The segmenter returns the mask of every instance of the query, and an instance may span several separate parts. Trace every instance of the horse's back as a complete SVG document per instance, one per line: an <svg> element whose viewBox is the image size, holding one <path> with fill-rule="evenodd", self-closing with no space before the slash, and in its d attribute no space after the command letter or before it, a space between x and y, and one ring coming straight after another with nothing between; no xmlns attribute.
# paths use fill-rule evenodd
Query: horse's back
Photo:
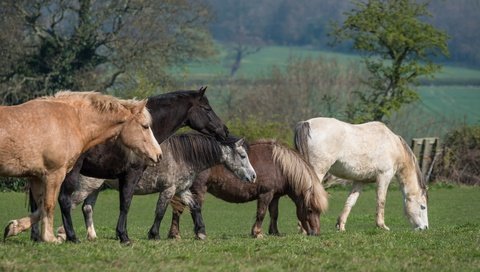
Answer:
<svg viewBox="0 0 480 272"><path fill-rule="evenodd" d="M309 120L311 137L308 144L311 162L319 165L325 171L329 170L332 174L346 179L367 180L374 180L376 176L382 173L393 171L402 155L401 144L397 135L396 135L381 122L370 122L362 124L351 124L340 121L333 118L315 118Z"/></svg>

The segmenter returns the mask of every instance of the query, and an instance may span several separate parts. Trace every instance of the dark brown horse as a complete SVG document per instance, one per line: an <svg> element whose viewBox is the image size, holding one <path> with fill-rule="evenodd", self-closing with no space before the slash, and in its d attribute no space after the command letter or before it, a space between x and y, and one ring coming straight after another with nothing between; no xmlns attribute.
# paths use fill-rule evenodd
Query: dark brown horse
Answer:
<svg viewBox="0 0 480 272"><path fill-rule="evenodd" d="M59 202L62 213L62 218L66 233L67 241L77 242L71 218L72 194L79 187L78 180L80 174L87 176L98 178L119 180L120 206L120 213L116 230L117 236L122 243L128 244L130 240L127 233L127 216L135 186L147 166L143 160L128 150L118 141L111 141L91 149L80 157L73 169L67 176L62 186L59 198ZM177 91L148 98L147 106L152 117L152 130L157 141L161 143L181 127L186 125L200 132L222 139L226 138L228 134L228 129L212 109L204 93L207 88L202 88L197 91Z"/></svg>
<svg viewBox="0 0 480 272"><path fill-rule="evenodd" d="M297 216L304 229L311 235L318 235L320 230L319 217L327 208L328 204L327 194L310 165L295 151L272 140L259 140L249 146L248 155L257 175L256 183L247 183L241 182L229 171L222 166L216 166L202 172L197 178L190 189L201 208L204 201L204 196L207 191L218 198L233 203L242 203L257 200L257 211L256 220L251 231L253 237L263 237L261 226L268 207L271 217L269 233L275 235L279 234L277 226L279 198L287 194L295 203ZM169 237L174 238L179 238L179 220L184 207L177 197L172 202L173 214ZM201 209L191 211L195 226L196 237L203 240L206 236L205 226L201 215Z"/></svg>

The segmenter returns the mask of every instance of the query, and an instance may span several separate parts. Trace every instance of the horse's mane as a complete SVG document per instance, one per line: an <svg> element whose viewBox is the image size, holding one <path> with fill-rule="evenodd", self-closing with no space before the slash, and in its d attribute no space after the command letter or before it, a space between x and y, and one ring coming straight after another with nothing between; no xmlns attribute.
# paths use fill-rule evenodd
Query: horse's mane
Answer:
<svg viewBox="0 0 480 272"><path fill-rule="evenodd" d="M41 99L45 99L66 101L70 101L74 102L78 101L85 102L89 102L92 107L102 113L107 112L118 112L124 108L131 109L137 106L141 101L133 99L119 99L113 96L100 93L100 92L91 91L85 92L63 91L60 91L55 94L56 95L39 98Z"/></svg>
<svg viewBox="0 0 480 272"><path fill-rule="evenodd" d="M171 153L175 161L179 162L182 161L186 162L196 167L200 167L204 165L212 165L218 163L219 159L222 154L221 145L226 145L233 148L235 143L240 139L232 135L221 143L216 140L213 137L197 133L184 133L186 134L174 135L169 138L162 144L162 149L165 144L165 149Z"/></svg>
<svg viewBox="0 0 480 272"><path fill-rule="evenodd" d="M310 165L298 152L283 145L275 140L262 139L250 144L252 145L266 144L272 146L272 157L275 164L279 165L282 172L287 178L288 182L297 196L303 196L305 205L317 211L322 213L326 211L328 207L328 196L312 167Z"/></svg>
<svg viewBox="0 0 480 272"><path fill-rule="evenodd" d="M186 97L191 97L196 95L194 94L198 94L198 92L194 90L176 90L178 91L174 91L149 97L149 100L156 101L162 99L160 100L176 99Z"/></svg>
<svg viewBox="0 0 480 272"><path fill-rule="evenodd" d="M308 139L310 136L310 126L309 122L305 121L300 121L302 122L298 122L295 128L294 142L295 148L304 158L308 163L309 161L308 151L307 142L308 144Z"/></svg>
<svg viewBox="0 0 480 272"><path fill-rule="evenodd" d="M403 147L407 154L409 158L412 162L415 168L416 175L419 186L428 198L427 189L427 185L422 173L415 155L407 143L401 136L397 135L399 137Z"/></svg>

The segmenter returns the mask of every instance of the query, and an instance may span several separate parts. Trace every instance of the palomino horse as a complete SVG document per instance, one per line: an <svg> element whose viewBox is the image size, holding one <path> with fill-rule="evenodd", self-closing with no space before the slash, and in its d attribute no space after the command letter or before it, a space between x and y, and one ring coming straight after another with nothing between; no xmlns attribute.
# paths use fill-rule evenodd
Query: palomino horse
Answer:
<svg viewBox="0 0 480 272"><path fill-rule="evenodd" d="M157 162L161 154L161 150L150 128L151 117L145 106L147 101L119 100L113 97L93 92L67 92L58 92L55 96L36 99L17 106L0 106L0 175L8 176L29 177L32 193L39 206L30 216L17 220L11 220L5 229L4 238L17 234L31 227L31 224L40 221L44 222L41 237L43 241L50 242L56 241L53 231L53 217L55 205L60 187L66 174L70 170L81 153L98 144L113 137L118 137L123 144L137 154L153 162Z"/></svg>
<svg viewBox="0 0 480 272"><path fill-rule="evenodd" d="M148 234L149 239L159 239L159 227L169 202L174 195L178 197L193 210L198 208L192 197L189 189L198 173L214 165L222 164L236 175L240 179L245 181L254 182L256 174L250 162L242 139L231 137L220 143L211 137L199 134L183 134L181 135L174 135L161 144L164 157L156 166L147 168L141 175L134 191L136 195L150 194L159 192L159 198L157 203L155 221ZM105 180L82 176L81 187L74 192L73 199L74 204L78 204L85 200L83 209L89 240L96 239L96 234L93 223L93 207L97 198L99 190ZM118 190L119 184L117 180L106 180L105 183Z"/></svg>
<svg viewBox="0 0 480 272"><path fill-rule="evenodd" d="M297 216L303 228L311 235L318 235L320 230L319 217L321 213L325 212L328 206L327 194L310 165L295 151L272 140L259 140L249 145L248 155L257 175L256 183L242 183L229 171L221 166L215 166L201 173L194 182L190 189L199 205L199 209L192 210L192 215L196 237L204 240L206 236L205 226L201 214L201 208L207 191L218 198L233 203L242 203L257 200L257 208L256 221L251 230L252 236L256 238L262 237L262 223L268 208L270 215L270 221L269 234L275 235L279 234L277 226L279 198L287 194L295 203ZM173 212L172 223L169 234L169 238L180 238L179 231L179 222L184 206L175 198L172 202Z"/></svg>
<svg viewBox="0 0 480 272"><path fill-rule="evenodd" d="M295 132L295 146L304 155L314 168L321 181L327 172L338 177L354 181L352 190L348 197L343 210L337 221L337 229L344 231L347 218L359 195L364 183L377 182L377 204L376 225L382 229L390 230L385 224L384 213L387 189L392 177L397 176L404 198L404 204L406 215L415 229L428 229L427 202L427 189L416 158L406 142L399 136L395 134L382 123L378 122L372 122L356 125L349 124L332 118L315 118L298 123Z"/></svg>
<svg viewBox="0 0 480 272"><path fill-rule="evenodd" d="M73 169L67 176L60 192L59 202L62 213L62 218L68 241L78 241L75 234L70 213L72 202L72 194L80 185L78 181L80 174L103 179L119 179L120 185L120 212L117 227L117 235L122 243L128 244L129 240L127 232L127 216L133 195L133 189L147 166L143 160L132 155L130 151L124 148L121 142L111 141L91 149L80 157ZM205 134L212 135L219 139L225 139L228 134L228 130L222 121L212 109L205 94L206 86L197 90L177 91L155 96L149 98L146 105L152 116L152 130L157 141L161 143L181 127L186 125ZM32 239L37 235L32 232Z"/></svg>

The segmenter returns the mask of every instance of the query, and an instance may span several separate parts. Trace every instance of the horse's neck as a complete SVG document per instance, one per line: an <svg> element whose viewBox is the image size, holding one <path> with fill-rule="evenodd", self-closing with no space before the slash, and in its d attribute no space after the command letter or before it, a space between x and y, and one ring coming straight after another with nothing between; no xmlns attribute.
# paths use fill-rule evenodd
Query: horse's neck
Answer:
<svg viewBox="0 0 480 272"><path fill-rule="evenodd" d="M84 138L85 145L83 151L84 152L92 147L104 142L109 139L113 138L119 135L124 123L120 123L122 114L109 114L113 116L119 115L114 119L105 118L104 114L99 114L96 110L92 110L87 113L81 114L80 119L80 125Z"/></svg>
<svg viewBox="0 0 480 272"><path fill-rule="evenodd" d="M152 131L157 141L161 143L171 135L177 130L185 125L184 123L187 118L187 114L189 109L186 103L175 103L181 99L176 98L175 101L168 103L160 103L165 101L160 101L156 107L149 107L149 110L152 116Z"/></svg>

